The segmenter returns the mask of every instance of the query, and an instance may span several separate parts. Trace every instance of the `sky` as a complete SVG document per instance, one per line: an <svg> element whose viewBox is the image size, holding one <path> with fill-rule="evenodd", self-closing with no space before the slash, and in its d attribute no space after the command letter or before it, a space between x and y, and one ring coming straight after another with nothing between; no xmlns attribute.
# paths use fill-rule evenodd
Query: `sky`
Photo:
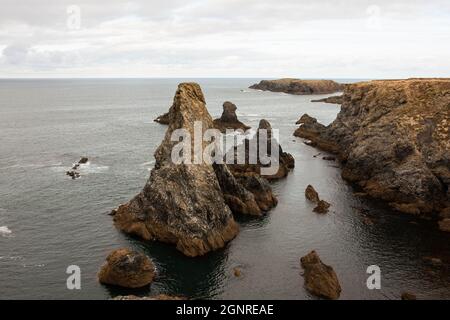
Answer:
<svg viewBox="0 0 450 320"><path fill-rule="evenodd" d="M161 1L145 0L126 1L110 0L0 0L0 78L121 77L231 77L276 78L280 77L349 79L428 77L450 77L450 1L446 0L262 0L165 0Z"/></svg>

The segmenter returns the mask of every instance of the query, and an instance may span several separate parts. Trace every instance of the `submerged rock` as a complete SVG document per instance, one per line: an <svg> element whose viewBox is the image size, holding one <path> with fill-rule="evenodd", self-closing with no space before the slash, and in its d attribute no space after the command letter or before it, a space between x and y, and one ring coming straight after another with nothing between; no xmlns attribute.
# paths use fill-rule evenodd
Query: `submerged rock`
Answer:
<svg viewBox="0 0 450 320"><path fill-rule="evenodd" d="M101 268L98 274L98 278L101 283L129 288L140 288L149 285L153 280L155 273L155 269L153 264L149 258L143 254L127 249L119 249L114 251L108 256L105 264Z"/></svg>
<svg viewBox="0 0 450 320"><path fill-rule="evenodd" d="M263 80L258 84L254 84L249 88L259 90L277 92L282 92L290 94L300 95L317 94L325 94L337 92L343 90L344 86L343 85L331 80L304 80L288 78L273 80Z"/></svg>
<svg viewBox="0 0 450 320"><path fill-rule="evenodd" d="M301 125L293 135L312 141L315 146L330 152L337 154L343 165L342 177L360 186L364 192L372 197L384 200L396 210L416 215L434 217L450 205L450 137L449 133L450 121L450 79L407 79L363 82L349 85L345 87L341 110L334 122L326 127L307 115L301 118ZM447 223L444 219L441 223L441 228L446 229Z"/></svg>
<svg viewBox="0 0 450 320"><path fill-rule="evenodd" d="M236 109L237 109L236 105L226 100L223 105L223 112L220 118L214 120L214 127L221 131L222 133L226 133L226 129L240 130L245 131L251 128L238 120L236 113Z"/></svg>
<svg viewBox="0 0 450 320"><path fill-rule="evenodd" d="M305 271L304 274L305 282L305 286L308 291L316 296L328 299L338 299L341 292L341 288L337 276L332 267L329 266L323 263L316 252L312 251L307 255L301 258L301 265Z"/></svg>

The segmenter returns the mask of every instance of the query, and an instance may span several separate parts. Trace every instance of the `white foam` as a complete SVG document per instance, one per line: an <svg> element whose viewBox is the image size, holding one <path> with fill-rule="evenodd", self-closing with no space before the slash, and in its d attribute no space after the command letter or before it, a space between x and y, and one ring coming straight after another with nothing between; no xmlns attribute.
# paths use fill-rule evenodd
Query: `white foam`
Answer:
<svg viewBox="0 0 450 320"><path fill-rule="evenodd" d="M0 235L5 236L11 235L12 233L12 231L6 226L0 226Z"/></svg>

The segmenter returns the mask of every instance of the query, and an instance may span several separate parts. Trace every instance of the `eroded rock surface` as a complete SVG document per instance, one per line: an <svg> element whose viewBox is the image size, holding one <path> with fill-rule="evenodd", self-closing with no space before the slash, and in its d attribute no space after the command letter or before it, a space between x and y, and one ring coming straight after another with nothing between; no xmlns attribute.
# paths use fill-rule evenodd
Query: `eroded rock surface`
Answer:
<svg viewBox="0 0 450 320"><path fill-rule="evenodd" d="M312 102L321 102L333 104L342 104L343 102L343 96L341 95L339 96L333 96L325 98L313 100L310 101Z"/></svg>
<svg viewBox="0 0 450 320"><path fill-rule="evenodd" d="M439 212L445 212L450 205L450 138L449 134L450 118L450 79L409 79L403 80L371 81L347 85L344 91L342 108L335 121L328 126L322 125L315 119L305 115L298 122L302 125L295 131L295 135L312 141L312 145L337 154L343 165L342 177L360 186L370 196L384 200L396 210L411 214L437 217ZM446 229L446 221L442 221L440 229Z"/></svg>
<svg viewBox="0 0 450 320"><path fill-rule="evenodd" d="M101 268L98 274L98 278L101 283L129 288L140 288L149 285L153 280L155 273L155 268L151 260L143 254L127 249L119 249L112 252L107 258L105 263Z"/></svg>
<svg viewBox="0 0 450 320"><path fill-rule="evenodd" d="M275 168L278 167L273 173L263 174L264 178L270 181L280 179L286 177L291 170L295 167L295 161L292 155L284 151L279 143L272 135L272 128L270 124L267 120L262 119L259 124L256 134L250 139L245 139L241 150L239 147L235 148L231 151L235 160L234 164L230 164L229 167L233 174L237 177L251 173L262 175L262 168L267 168L271 166ZM251 161L250 155L251 151L251 145L256 146L254 151L256 152L257 157L256 161ZM264 130L267 134L267 141L260 140L260 130ZM260 153L265 157L271 158L272 154L272 149L277 150L278 148L278 158L275 153L268 164L269 159L262 159ZM240 163L238 161L239 157L245 160Z"/></svg>
<svg viewBox="0 0 450 320"><path fill-rule="evenodd" d="M304 80L288 78L273 80L264 80L260 81L260 83L250 86L251 89L263 90L264 91L281 92L298 95L319 94L327 94L342 91L345 85L343 85L331 80Z"/></svg>
<svg viewBox="0 0 450 320"><path fill-rule="evenodd" d="M238 226L231 213L241 214L260 215L265 207L259 200L260 195L266 192L266 185L261 185L259 190L247 190L233 175L225 164L210 164L204 160L197 164L174 163L171 158L172 149L180 142L171 140L172 134L175 130L183 128L191 134L191 160L194 161L194 122L201 121L203 132L213 127L213 121L207 110L203 94L199 85L194 83L184 83L179 85L170 112L170 121L164 140L155 152L155 166L143 190L135 198L113 210L114 222L119 229L127 233L136 235L146 240L156 240L177 245L177 249L191 257L203 255L211 251L224 247L226 243L234 238L238 232ZM203 150L208 144L203 141Z"/></svg>
<svg viewBox="0 0 450 320"><path fill-rule="evenodd" d="M167 112L162 115L158 116L154 121L164 125L168 125L170 121L170 116L169 112Z"/></svg>
<svg viewBox="0 0 450 320"><path fill-rule="evenodd" d="M323 263L316 252L313 251L301 258L301 265L304 270L305 286L308 291L316 296L328 299L338 299L341 292L340 284L336 274L333 269L333 268Z"/></svg>
<svg viewBox="0 0 450 320"><path fill-rule="evenodd" d="M226 133L226 129L240 130L245 131L251 128L238 120L236 113L237 108L236 105L228 101L223 103L223 112L220 118L214 120L214 127L221 131L222 133Z"/></svg>

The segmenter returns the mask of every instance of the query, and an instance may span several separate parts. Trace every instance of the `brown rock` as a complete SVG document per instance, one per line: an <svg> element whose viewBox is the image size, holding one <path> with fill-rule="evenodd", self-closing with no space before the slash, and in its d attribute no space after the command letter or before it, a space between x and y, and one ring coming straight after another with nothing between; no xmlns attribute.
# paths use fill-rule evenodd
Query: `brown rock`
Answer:
<svg viewBox="0 0 450 320"><path fill-rule="evenodd" d="M156 296L144 297L139 297L134 295L122 296L117 296L112 300L187 300L187 299L183 297L171 296L163 294L160 294Z"/></svg>
<svg viewBox="0 0 450 320"><path fill-rule="evenodd" d="M431 266L438 267L442 266L442 260L439 258L427 256L425 257L423 257L423 261L429 265Z"/></svg>
<svg viewBox="0 0 450 320"><path fill-rule="evenodd" d="M314 119L304 119L294 135L310 140L317 147L338 155L343 164L342 175L344 179L357 184L371 197L383 200L399 211L422 216L435 217L437 213L450 206L450 137L449 133L450 117L450 79L410 79L406 80L390 80L365 82L347 85L345 89L340 113L333 123L326 127L320 124ZM448 222L444 221L440 225L445 229Z"/></svg>
<svg viewBox="0 0 450 320"><path fill-rule="evenodd" d="M403 292L401 295L401 300L417 300L416 294L415 296L414 294L407 292Z"/></svg>
<svg viewBox="0 0 450 320"><path fill-rule="evenodd" d="M316 296L328 299L338 299L341 292L341 288L337 276L332 267L324 264L320 259L316 252L312 251L307 255L301 258L301 265L304 269L305 286L308 291Z"/></svg>
<svg viewBox="0 0 450 320"><path fill-rule="evenodd" d="M251 128L238 120L236 113L236 109L237 109L236 105L230 102L226 101L223 105L223 112L221 118L215 119L214 122L214 127L221 131L222 133L226 133L226 129L240 130L245 131Z"/></svg>
<svg viewBox="0 0 450 320"><path fill-rule="evenodd" d="M439 222L439 229L442 231L446 232L450 232L450 218L446 218L440 221Z"/></svg>
<svg viewBox="0 0 450 320"><path fill-rule="evenodd" d="M258 84L254 84L249 88L259 90L277 92L281 92L298 95L319 94L325 94L337 92L343 90L344 85L335 82L331 80L302 80L298 79L284 78L285 79L271 80L263 80Z"/></svg>
<svg viewBox="0 0 450 320"><path fill-rule="evenodd" d="M305 197L309 200L315 203L317 203L320 201L319 196L317 192L314 188L314 187L310 185L309 184L305 190Z"/></svg>
<svg viewBox="0 0 450 320"><path fill-rule="evenodd" d="M233 269L234 276L236 277L240 277L241 275L241 271L240 269L236 267L236 268Z"/></svg>
<svg viewBox="0 0 450 320"><path fill-rule="evenodd" d="M321 99L313 100L310 101L312 102L321 102L333 104L342 104L343 102L343 97L342 95L340 96L333 96Z"/></svg>
<svg viewBox="0 0 450 320"><path fill-rule="evenodd" d="M328 212L329 208L331 205L327 202L323 200L319 200L318 204L317 205L313 210L314 212L323 214Z"/></svg>
<svg viewBox="0 0 450 320"><path fill-rule="evenodd" d="M164 140L155 152L155 166L142 192L129 202L119 207L114 217L114 224L124 232L137 235L146 240L158 240L163 242L175 244L179 250L188 256L196 256L203 255L210 251L224 247L226 243L234 238L238 232L238 226L234 220L230 209L226 203L215 170L212 165L205 162L198 164L174 164L171 158L172 149L177 143L170 140L173 131L181 128L185 129L193 135L195 121L202 121L204 131L213 127L212 120L207 110L203 94L199 85L192 83L184 83L179 85L171 110L171 119ZM221 165L223 171L229 170L225 165ZM193 140L191 139L192 149L194 151ZM236 197L242 196L237 193Z"/></svg>
<svg viewBox="0 0 450 320"><path fill-rule="evenodd" d="M153 120L156 122L164 125L168 125L170 121L170 113L168 112L164 114L159 116L155 119Z"/></svg>
<svg viewBox="0 0 450 320"><path fill-rule="evenodd" d="M115 285L128 288L139 288L150 284L153 280L155 273L154 265L148 257L140 253L126 249L120 249L114 251L108 256L105 264L101 268L98 274L99 281L104 284Z"/></svg>
<svg viewBox="0 0 450 320"><path fill-rule="evenodd" d="M262 177L270 181L281 179L286 177L291 170L295 167L295 161L292 155L283 151L277 140L271 135L273 134L271 125L267 120L263 119L260 121L258 129L255 135L252 139L245 139L243 143L243 147L236 147L230 151L232 160L234 158L234 164L229 164L228 166L234 175L238 176L249 173L262 174L262 168L278 166L278 170L273 174L267 174ZM271 160L270 164L265 164L262 160L260 154L260 147L265 145L263 144L266 143L265 150L261 151L264 156L271 157L272 147L275 151L278 147L278 157L273 156ZM257 156L256 163L252 163L250 156L250 147L252 144L256 145L256 150ZM260 137L263 137L263 132L267 133L267 141L260 141ZM244 159L243 163L237 162L240 158Z"/></svg>

